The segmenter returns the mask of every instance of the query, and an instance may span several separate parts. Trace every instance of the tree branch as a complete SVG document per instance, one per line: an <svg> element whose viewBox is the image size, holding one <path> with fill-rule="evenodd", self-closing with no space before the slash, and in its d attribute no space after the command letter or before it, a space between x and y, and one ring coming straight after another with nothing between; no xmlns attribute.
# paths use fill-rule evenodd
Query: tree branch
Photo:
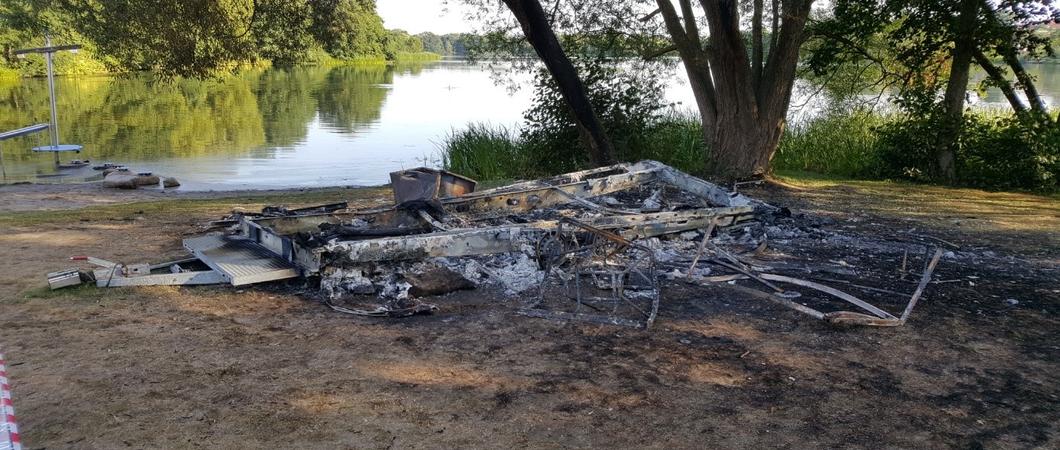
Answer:
<svg viewBox="0 0 1060 450"><path fill-rule="evenodd" d="M653 50L645 54L641 55L642 59L648 60L653 59L678 50L678 46L675 44L672 45Z"/></svg>
<svg viewBox="0 0 1060 450"><path fill-rule="evenodd" d="M258 0L253 0L252 7L251 15L246 25L246 28L243 33L232 37L238 39L244 37L250 33L253 28L254 23L257 17L259 7Z"/></svg>
<svg viewBox="0 0 1060 450"><path fill-rule="evenodd" d="M690 0L679 0L684 18L686 34L690 40L694 41L696 48L702 48L700 35L693 10L691 6Z"/></svg>
<svg viewBox="0 0 1060 450"><path fill-rule="evenodd" d="M771 5L772 19L769 51L772 53L777 46L777 39L779 34L780 24L780 0L772 0Z"/></svg>
<svg viewBox="0 0 1060 450"><path fill-rule="evenodd" d="M973 53L974 58L978 64L987 74L992 81L994 85L1000 89L1016 113L1019 114L1027 111L1027 107L1021 101L1011 83L1004 76L1000 69L992 63L980 49L976 48Z"/></svg>
<svg viewBox="0 0 1060 450"><path fill-rule="evenodd" d="M639 19L640 21L645 22L650 20L661 12L661 8L658 8L644 16Z"/></svg>
<svg viewBox="0 0 1060 450"><path fill-rule="evenodd" d="M717 115L716 104L716 93L711 74L711 67L708 54L703 48L698 38L698 28L695 23L694 16L686 14L684 27L679 18L671 0L656 0L668 31L682 58L694 93L704 126L704 133L705 137L713 133ZM688 10L692 10L688 0L681 0L683 9L687 5Z"/></svg>
<svg viewBox="0 0 1060 450"><path fill-rule="evenodd" d="M752 55L751 60L753 81L756 92L760 88L763 66L763 32L762 27L763 5L763 0L753 0L752 29Z"/></svg>

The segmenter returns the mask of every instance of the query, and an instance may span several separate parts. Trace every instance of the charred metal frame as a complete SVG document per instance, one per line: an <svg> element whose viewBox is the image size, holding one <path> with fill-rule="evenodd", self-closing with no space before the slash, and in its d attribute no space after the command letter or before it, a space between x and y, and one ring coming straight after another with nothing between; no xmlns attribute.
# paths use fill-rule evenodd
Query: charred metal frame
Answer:
<svg viewBox="0 0 1060 450"><path fill-rule="evenodd" d="M652 250L614 233L571 219L562 219L557 225L555 232L544 235L536 246L538 261L545 271L537 299L518 311L522 315L565 321L576 321L644 328L650 328L656 318L660 302L660 289L656 272L657 265ZM587 296L586 288L591 292L607 291L609 296ZM631 296L626 293L634 289L644 294ZM634 297L644 298L639 305ZM558 295L551 292L557 288L561 291ZM573 308L569 303L563 300L573 300ZM590 309L595 312L582 312Z"/></svg>
<svg viewBox="0 0 1060 450"><path fill-rule="evenodd" d="M587 222L588 226L613 232L627 239L642 238L703 228L715 220L719 226L730 225L751 215L753 208L749 199L655 161L642 161L634 164L621 164L565 174L552 178L519 183L460 196L437 199L446 212L470 219L520 213L567 204L585 202L591 198L631 189L652 182L658 181L686 191L702 199L708 207L693 210L642 214L606 214ZM410 235L357 240L336 240L319 247L304 246L291 237L296 233L316 231L321 223L338 224L346 220L368 217L390 220L423 221L418 214L392 207L387 208L340 213L261 218L243 217L239 222L240 234L297 266L305 276L316 274L327 264L420 259L426 257L456 257L494 254L518 251L523 244L534 244L544 233L556 229L557 221L543 221L514 225L454 229Z"/></svg>

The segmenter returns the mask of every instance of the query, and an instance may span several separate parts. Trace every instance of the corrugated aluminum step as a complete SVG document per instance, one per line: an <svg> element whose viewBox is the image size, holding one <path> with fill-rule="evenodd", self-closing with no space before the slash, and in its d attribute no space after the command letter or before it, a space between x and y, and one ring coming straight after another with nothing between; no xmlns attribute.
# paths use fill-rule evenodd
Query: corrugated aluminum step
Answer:
<svg viewBox="0 0 1060 450"><path fill-rule="evenodd" d="M210 267L221 274L226 281L235 286L292 278L300 275L296 267L255 242L237 237L213 234L183 240L186 249Z"/></svg>

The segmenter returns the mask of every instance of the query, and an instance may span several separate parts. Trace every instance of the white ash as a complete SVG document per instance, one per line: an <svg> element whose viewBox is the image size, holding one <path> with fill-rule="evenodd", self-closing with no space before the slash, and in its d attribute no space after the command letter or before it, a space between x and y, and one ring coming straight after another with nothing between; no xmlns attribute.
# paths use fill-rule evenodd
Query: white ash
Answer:
<svg viewBox="0 0 1060 450"><path fill-rule="evenodd" d="M685 231L687 232L683 232L678 235L681 239L688 240L693 240L697 238L700 234L698 231Z"/></svg>
<svg viewBox="0 0 1060 450"><path fill-rule="evenodd" d="M476 257L452 258L442 257L413 262L399 262L367 266L349 266L342 268L327 268L321 281L321 291L328 297L334 299L349 295L371 295L376 294L383 299L406 299L411 285L405 278L405 274L421 274L437 267L445 267L458 273L476 285L495 285L504 290L506 295L516 295L539 286L544 277L544 271L540 270L536 261L532 256L534 251L530 245L524 245L520 252Z"/></svg>
<svg viewBox="0 0 1060 450"><path fill-rule="evenodd" d="M448 259L446 264L448 268L462 274L469 280L477 284L496 284L503 288L507 295L516 295L539 285L544 278L544 274L533 257L534 249L528 245L523 245L520 252L469 258Z"/></svg>
<svg viewBox="0 0 1060 450"><path fill-rule="evenodd" d="M656 212L662 209L662 189L657 189L646 199L644 201L641 207L641 212Z"/></svg>
<svg viewBox="0 0 1060 450"><path fill-rule="evenodd" d="M411 284L404 280L403 274L393 273L385 277L382 284L382 288L379 293L379 298L390 299L405 299L409 298L409 289L411 288Z"/></svg>
<svg viewBox="0 0 1060 450"><path fill-rule="evenodd" d="M335 299L352 294L368 295L376 293L376 287L370 277L370 271L363 267L354 266L342 268L338 267L330 267L326 269L324 275L321 280L321 290L328 298Z"/></svg>
<svg viewBox="0 0 1060 450"><path fill-rule="evenodd" d="M344 224L346 226L356 228L363 228L369 226L369 222L359 218L355 218Z"/></svg>
<svg viewBox="0 0 1060 450"><path fill-rule="evenodd" d="M689 241L679 240L668 240L664 241L658 238L652 237L638 242L651 250L656 262L667 263L679 259L687 259L688 255L687 251L691 246L693 253L696 244Z"/></svg>

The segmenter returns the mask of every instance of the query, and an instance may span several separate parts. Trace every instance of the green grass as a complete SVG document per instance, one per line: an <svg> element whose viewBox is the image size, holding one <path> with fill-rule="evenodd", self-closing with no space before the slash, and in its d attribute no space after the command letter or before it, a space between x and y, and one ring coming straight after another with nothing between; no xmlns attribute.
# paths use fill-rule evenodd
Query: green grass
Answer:
<svg viewBox="0 0 1060 450"><path fill-rule="evenodd" d="M502 126L493 126L482 123L472 123L462 130L455 130L447 134L442 141L442 165L448 170L479 180L488 180L529 178L533 176L529 167L531 154L527 146L516 131Z"/></svg>
<svg viewBox="0 0 1060 450"><path fill-rule="evenodd" d="M22 298L28 300L37 300L42 299L46 300L59 299L71 301L85 301L83 300L98 301L105 297L107 293L105 290L97 288L94 283L85 283L80 285L54 290L46 286L28 289L22 292Z"/></svg>
<svg viewBox="0 0 1060 450"><path fill-rule="evenodd" d="M473 123L462 129L453 131L446 135L441 142L443 168L481 180L514 179L527 179L548 176L585 167L586 162L575 163L578 167L569 167L573 158L568 157L560 161L555 155L550 156L541 149L560 149L564 152L584 152L575 138L568 142L548 142L530 141L516 130L504 127L481 123ZM655 159L690 173L702 173L706 159L701 130L698 119L691 115L676 114L664 117L636 132L624 133L629 137L623 140L614 140L618 160L625 161Z"/></svg>
<svg viewBox="0 0 1060 450"><path fill-rule="evenodd" d="M834 113L802 124L791 126L786 130L772 163L775 170L786 170L809 171L848 177L873 177L881 162L878 153L879 136L876 130L893 118L863 111L855 111L848 113Z"/></svg>
<svg viewBox="0 0 1060 450"><path fill-rule="evenodd" d="M618 149L622 160L633 161L648 159L657 160L689 173L698 174L703 173L707 159L707 146L703 139L702 126L697 115L689 112L673 112L659 118L640 133L634 134L627 147Z"/></svg>

